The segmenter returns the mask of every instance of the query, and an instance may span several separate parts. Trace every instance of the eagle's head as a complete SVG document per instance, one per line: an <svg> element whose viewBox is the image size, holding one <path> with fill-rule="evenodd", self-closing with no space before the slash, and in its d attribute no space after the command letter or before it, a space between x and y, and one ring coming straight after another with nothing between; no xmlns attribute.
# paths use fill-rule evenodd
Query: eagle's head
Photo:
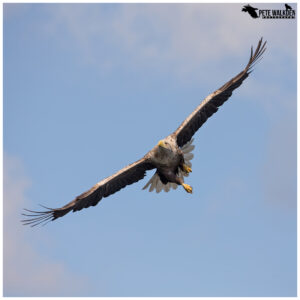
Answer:
<svg viewBox="0 0 300 300"><path fill-rule="evenodd" d="M159 147L157 148L163 151L166 150L174 151L175 148L176 150L176 143L174 139L171 137L169 136L164 139L160 140L157 145Z"/></svg>

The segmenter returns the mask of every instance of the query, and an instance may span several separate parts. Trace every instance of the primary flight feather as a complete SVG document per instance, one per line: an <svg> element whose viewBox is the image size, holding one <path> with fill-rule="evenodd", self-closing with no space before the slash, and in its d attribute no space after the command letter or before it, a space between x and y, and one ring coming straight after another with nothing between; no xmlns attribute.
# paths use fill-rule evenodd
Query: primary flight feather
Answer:
<svg viewBox="0 0 300 300"><path fill-rule="evenodd" d="M94 206L104 197L107 197L128 185L132 184L144 178L147 170L156 169L156 172L145 186L144 190L150 186L149 191L154 191L159 192L163 189L167 192L172 188L176 189L179 184L189 193L192 193L192 187L184 183L184 177L189 175L192 170L190 161L194 155L190 152L195 148L192 144L192 138L195 133L206 121L209 117L213 115L224 102L229 99L235 89L239 87L250 74L255 63L259 61L266 48L266 44L261 38L254 53L252 47L249 61L244 70L230 80L214 92L205 98L202 102L181 124L178 129L161 141L141 159L127 166L111 176L106 178L99 182L90 189L78 196L72 201L60 208L51 208L43 207L47 210L41 211L34 211L26 209L26 213L22 214L27 218L22 220L23 224L33 226L57 219L65 215L71 211L75 212L87 207Z"/></svg>

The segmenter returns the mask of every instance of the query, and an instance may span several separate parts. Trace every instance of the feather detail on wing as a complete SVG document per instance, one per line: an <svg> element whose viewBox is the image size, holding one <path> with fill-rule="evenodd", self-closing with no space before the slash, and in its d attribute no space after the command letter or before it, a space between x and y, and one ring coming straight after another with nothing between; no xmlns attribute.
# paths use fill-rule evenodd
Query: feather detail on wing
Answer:
<svg viewBox="0 0 300 300"><path fill-rule="evenodd" d="M63 216L71 211L75 212L88 207L97 205L97 204L103 197L107 197L128 185L132 184L144 178L146 171L155 168L145 157L122 169L113 175L95 184L92 188L78 196L72 201L60 208L49 208L42 206L47 210L41 211L34 211L25 209L26 213L22 213L27 219L22 220L23 224L34 226L51 221Z"/></svg>
<svg viewBox="0 0 300 300"><path fill-rule="evenodd" d="M157 193L161 192L163 189L165 192L169 192L171 188L175 189L179 186L175 183L168 182L167 184L163 184L161 181L159 176L157 172L155 172L155 173L143 188L143 190L147 189L149 186L149 192L151 192L155 189ZM191 139L191 140L182 147L181 148L182 153L183 151L185 165L186 163L190 168L193 164L189 161L193 158L193 154L191 152L195 147L192 143L194 139ZM184 172L179 168L178 169L178 176L181 178L189 176L189 174Z"/></svg>
<svg viewBox="0 0 300 300"><path fill-rule="evenodd" d="M174 133L177 138L177 142L178 146L185 145L192 137L199 128L205 123L207 119L217 111L219 106L220 106L227 100L228 100L234 90L239 87L252 71L252 69L254 66L260 59L266 48L265 49L266 42L263 43L262 38L261 38L254 53L253 54L253 49L251 46L251 55L248 63L244 70L225 84L220 88L205 98L201 104L189 115Z"/></svg>

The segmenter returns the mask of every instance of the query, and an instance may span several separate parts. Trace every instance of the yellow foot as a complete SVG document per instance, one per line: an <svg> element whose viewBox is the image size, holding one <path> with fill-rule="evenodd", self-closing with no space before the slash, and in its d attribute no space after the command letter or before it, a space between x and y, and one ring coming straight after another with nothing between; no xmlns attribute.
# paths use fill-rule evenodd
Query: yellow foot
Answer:
<svg viewBox="0 0 300 300"><path fill-rule="evenodd" d="M190 185L183 183L182 184L182 185L186 191L186 192L191 193L192 193L192 187Z"/></svg>
<svg viewBox="0 0 300 300"><path fill-rule="evenodd" d="M193 172L192 171L192 170L188 165L184 164L183 165L183 170L187 173Z"/></svg>

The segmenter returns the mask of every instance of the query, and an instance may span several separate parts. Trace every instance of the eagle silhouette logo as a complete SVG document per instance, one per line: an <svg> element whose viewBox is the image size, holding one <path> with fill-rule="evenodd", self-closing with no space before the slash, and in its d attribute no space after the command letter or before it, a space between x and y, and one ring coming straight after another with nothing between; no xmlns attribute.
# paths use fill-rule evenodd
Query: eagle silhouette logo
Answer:
<svg viewBox="0 0 300 300"><path fill-rule="evenodd" d="M293 8L287 4L285 4L286 11L287 10L291 10Z"/></svg>
<svg viewBox="0 0 300 300"><path fill-rule="evenodd" d="M258 18L258 14L257 14L256 10L258 10L258 8L255 8L251 6L248 4L249 5L245 5L242 9L243 12L248 12L252 18Z"/></svg>

